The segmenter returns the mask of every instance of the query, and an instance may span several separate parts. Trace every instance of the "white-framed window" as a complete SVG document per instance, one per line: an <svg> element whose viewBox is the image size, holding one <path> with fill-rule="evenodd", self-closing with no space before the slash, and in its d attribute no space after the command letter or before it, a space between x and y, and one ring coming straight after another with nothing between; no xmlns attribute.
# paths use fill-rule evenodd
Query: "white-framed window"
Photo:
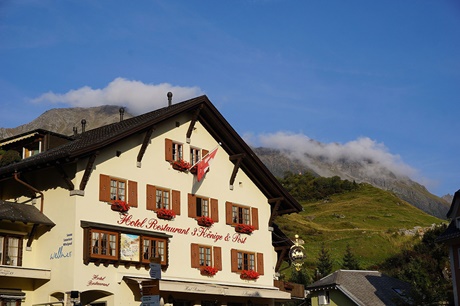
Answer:
<svg viewBox="0 0 460 306"><path fill-rule="evenodd" d="M22 245L23 239L19 237L10 235L5 235L0 233L0 265L18 266L22 266Z"/></svg>
<svg viewBox="0 0 460 306"><path fill-rule="evenodd" d="M175 161L183 160L183 146L182 144L177 142L173 142L172 145L172 159Z"/></svg>
<svg viewBox="0 0 460 306"><path fill-rule="evenodd" d="M190 164L193 165L197 163L201 158L201 149L196 148L192 147L190 149Z"/></svg>

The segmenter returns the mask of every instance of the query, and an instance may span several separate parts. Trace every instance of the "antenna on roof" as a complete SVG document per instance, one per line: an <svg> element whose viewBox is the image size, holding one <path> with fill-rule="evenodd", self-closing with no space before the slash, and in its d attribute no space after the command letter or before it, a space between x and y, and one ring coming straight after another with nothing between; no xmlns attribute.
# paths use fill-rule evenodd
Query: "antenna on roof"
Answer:
<svg viewBox="0 0 460 306"><path fill-rule="evenodd" d="M124 109L123 107L120 107L119 111L120 115L120 122L123 121Z"/></svg>
<svg viewBox="0 0 460 306"><path fill-rule="evenodd" d="M78 133L78 128L74 126L73 129L74 136L76 136Z"/></svg>
<svg viewBox="0 0 460 306"><path fill-rule="evenodd" d="M173 96L172 92L168 92L167 94L168 100L168 106L171 106L172 104L172 96Z"/></svg>
<svg viewBox="0 0 460 306"><path fill-rule="evenodd" d="M81 120L82 128L82 133L84 133L85 132L86 120L84 119Z"/></svg>

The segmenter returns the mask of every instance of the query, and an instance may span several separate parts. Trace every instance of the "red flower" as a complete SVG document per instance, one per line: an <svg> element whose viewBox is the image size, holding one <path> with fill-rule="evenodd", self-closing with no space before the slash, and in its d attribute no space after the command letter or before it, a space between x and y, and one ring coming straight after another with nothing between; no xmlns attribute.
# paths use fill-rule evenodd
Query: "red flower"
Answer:
<svg viewBox="0 0 460 306"><path fill-rule="evenodd" d="M110 203L111 205L111 209L115 211L121 212L122 213L126 213L130 208L129 204L125 201L119 200L114 200Z"/></svg>
<svg viewBox="0 0 460 306"><path fill-rule="evenodd" d="M177 170L182 171L188 171L190 169L191 165L189 162L182 160L184 159L180 159L172 162L172 167Z"/></svg>
<svg viewBox="0 0 460 306"><path fill-rule="evenodd" d="M174 211L169 209L161 208L156 211L157 215L157 217L163 219L167 219L169 220L175 217L176 215Z"/></svg>
<svg viewBox="0 0 460 306"><path fill-rule="evenodd" d="M253 270L242 270L240 276L241 279L246 280L255 280L259 278L260 274L257 272Z"/></svg>
<svg viewBox="0 0 460 306"><path fill-rule="evenodd" d="M235 227L235 231L241 233L247 234L251 234L255 229L255 227L251 225L247 224L236 224Z"/></svg>
<svg viewBox="0 0 460 306"><path fill-rule="evenodd" d="M198 225L208 227L212 226L214 222L210 217L204 216L200 216L202 217L198 217L197 220Z"/></svg>
<svg viewBox="0 0 460 306"><path fill-rule="evenodd" d="M205 267L201 267L200 271L201 275L210 276L214 276L218 271L218 269L214 267L208 266L203 266Z"/></svg>

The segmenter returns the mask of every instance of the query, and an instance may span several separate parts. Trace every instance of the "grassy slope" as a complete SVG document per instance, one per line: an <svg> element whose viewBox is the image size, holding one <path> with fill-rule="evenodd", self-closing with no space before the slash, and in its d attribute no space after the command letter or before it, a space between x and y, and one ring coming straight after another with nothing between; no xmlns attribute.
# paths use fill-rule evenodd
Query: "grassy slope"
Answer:
<svg viewBox="0 0 460 306"><path fill-rule="evenodd" d="M427 214L390 193L363 183L359 190L345 194L332 196L326 201L300 203L304 206L304 212L278 217L275 221L288 236L293 238L296 233L305 241L304 246L306 250L306 265L311 275L316 263L322 241L329 250L334 263L333 270L339 269L347 243L351 246L353 253L359 261L362 268L369 268L396 253L402 248L411 244L418 238L411 236L405 236L398 234L400 229L411 229L416 226L427 227L434 223L442 223L443 221Z"/></svg>

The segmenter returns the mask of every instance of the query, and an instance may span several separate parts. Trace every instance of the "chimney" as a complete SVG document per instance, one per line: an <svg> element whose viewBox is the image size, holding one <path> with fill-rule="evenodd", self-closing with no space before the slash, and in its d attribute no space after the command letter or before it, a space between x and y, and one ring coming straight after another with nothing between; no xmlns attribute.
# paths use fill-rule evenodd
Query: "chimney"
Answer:
<svg viewBox="0 0 460 306"><path fill-rule="evenodd" d="M73 131L75 137L76 136L78 135L78 131L77 127L73 127Z"/></svg>
<svg viewBox="0 0 460 306"><path fill-rule="evenodd" d="M173 96L172 92L168 92L167 94L168 100L168 106L171 106L172 104L172 96Z"/></svg>
<svg viewBox="0 0 460 306"><path fill-rule="evenodd" d="M82 129L82 133L84 133L85 132L86 120L84 119L81 120Z"/></svg>
<svg viewBox="0 0 460 306"><path fill-rule="evenodd" d="M123 121L124 109L122 106L119 110L120 118L120 122Z"/></svg>

